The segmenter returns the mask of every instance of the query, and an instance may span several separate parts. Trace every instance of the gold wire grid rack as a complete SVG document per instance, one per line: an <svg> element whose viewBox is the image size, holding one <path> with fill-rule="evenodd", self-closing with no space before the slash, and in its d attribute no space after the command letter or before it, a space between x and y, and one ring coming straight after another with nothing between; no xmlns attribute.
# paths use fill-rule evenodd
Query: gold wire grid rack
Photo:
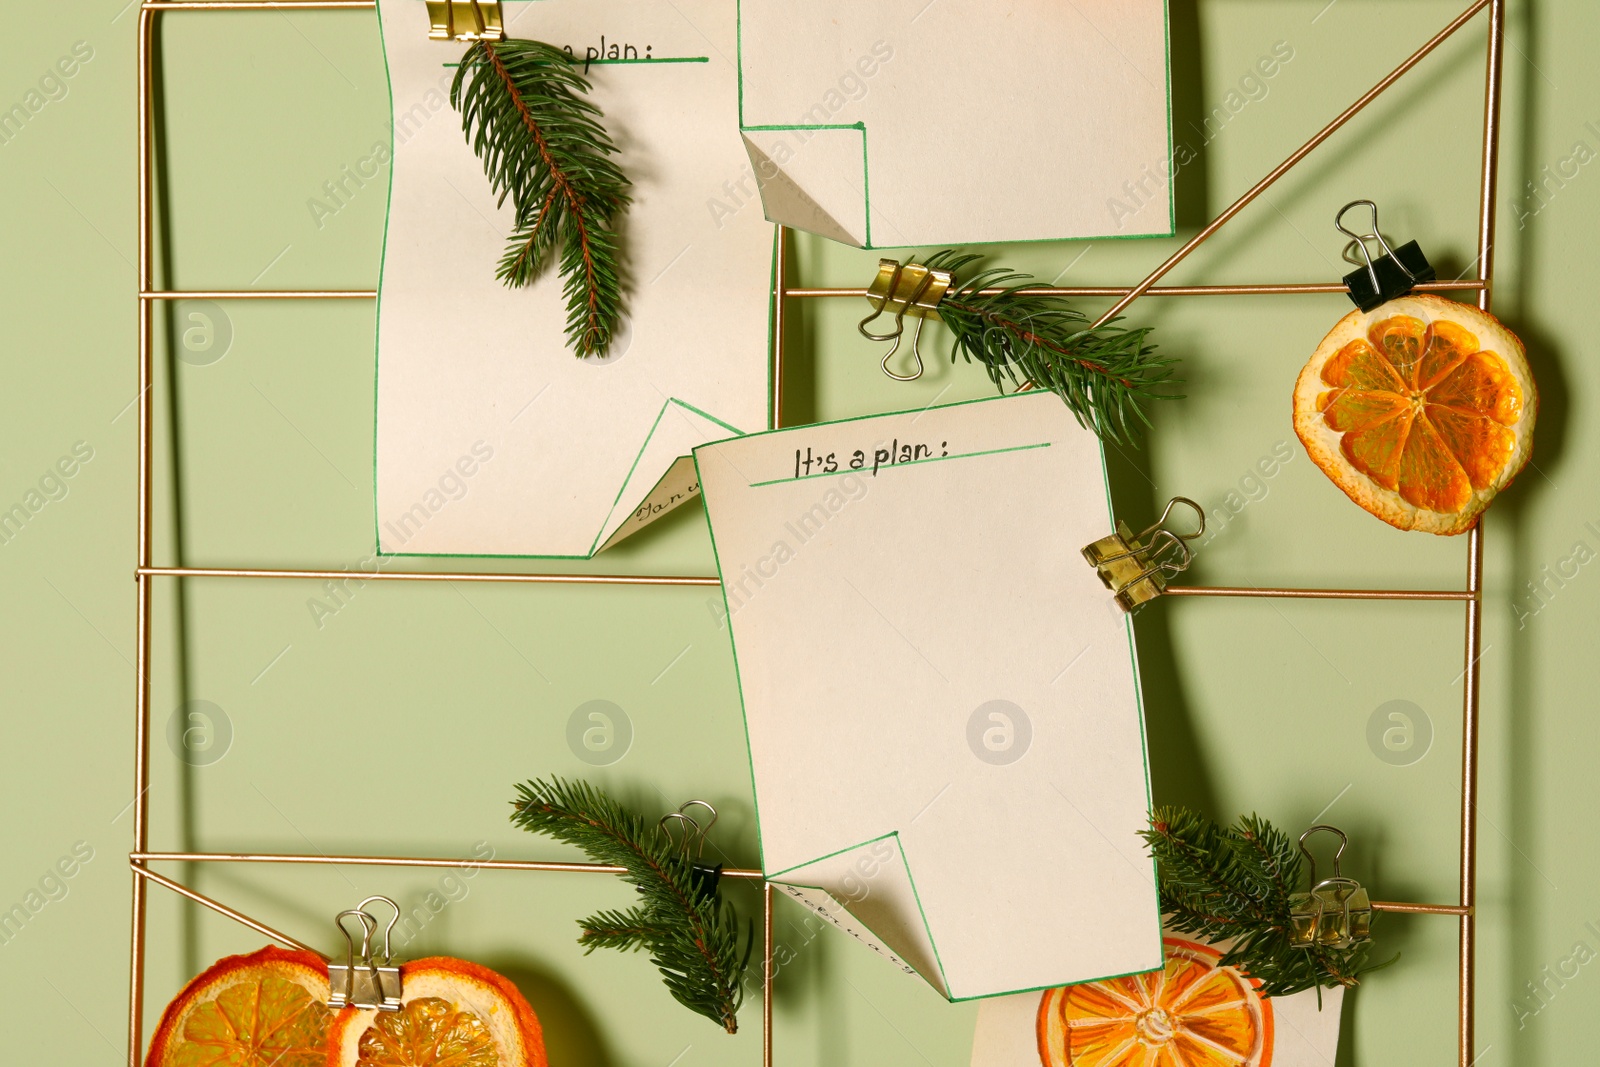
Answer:
<svg viewBox="0 0 1600 1067"><path fill-rule="evenodd" d="M152 468L153 308L156 302L183 299L234 300L375 300L376 290L175 290L154 287L153 209L152 44L158 14L168 12L320 10L372 10L376 0L141 0L138 28L139 301L138 492L134 842L129 858L132 874L128 1064L141 1067L148 883L162 886L291 948L317 950L151 869L153 862L304 864L401 867L453 867L460 859L415 857L151 851L149 847L151 588L157 578L343 579L344 571L156 566L152 558ZM1417 290L1474 292L1479 307L1488 311L1492 281L1506 0L1475 0L1466 9L1267 174L1135 286L1039 287L1036 291L1050 295L1117 298L1095 325L1108 321L1141 296L1305 295L1345 293L1342 283L1158 286L1160 279L1287 172L1482 11L1488 12L1477 244L1478 279L1424 283ZM1459 904L1372 902L1378 911L1452 916L1458 920L1458 1050L1460 1067L1475 1064L1475 908L1483 534L1481 522L1467 533L1466 588L1455 590L1171 586L1169 596L1461 602L1465 609L1461 774ZM655 586L718 586L716 576L525 573L450 573L377 571L363 580ZM774 427L782 424L786 305L790 299L865 298L865 288L804 288L788 284L788 230L779 226L773 287L772 406ZM773 889L758 869L728 869L726 877L762 883L762 1065L772 1065L773 945ZM493 860L474 864L488 870L620 875L622 868L590 863Z"/></svg>

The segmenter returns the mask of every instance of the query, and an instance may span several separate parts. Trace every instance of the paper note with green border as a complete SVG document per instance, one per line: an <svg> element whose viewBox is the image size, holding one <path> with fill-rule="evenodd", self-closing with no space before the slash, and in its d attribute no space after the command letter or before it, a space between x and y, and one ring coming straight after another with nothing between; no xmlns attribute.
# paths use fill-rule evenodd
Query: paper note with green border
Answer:
<svg viewBox="0 0 1600 1067"><path fill-rule="evenodd" d="M694 445L769 425L770 302L774 233L757 206L726 214L711 206L748 168L737 126L735 0L681 0L673 4L640 4L617 0L544 0L503 4L507 34L563 47L587 79L632 185L633 203L620 221L625 317L619 338L603 361L581 361L566 347L564 282L554 263L528 288L508 289L494 277L514 225L512 204L498 201L448 99L465 43L430 40L423 0L380 0L379 11L392 100L389 210L379 294L375 450L375 527L380 553L414 555L591 556L699 494L688 455Z"/></svg>
<svg viewBox="0 0 1600 1067"><path fill-rule="evenodd" d="M1131 626L1080 551L1114 528L1101 446L1052 393L1041 392L767 432L702 446L694 450L720 574L744 711L764 872L784 890L900 968L916 972L950 1000L993 996L1160 968L1160 917L1152 863L1140 838L1150 800L1139 678Z"/></svg>
<svg viewBox="0 0 1600 1067"><path fill-rule="evenodd" d="M1098 0L1089 4L1054 0L814 0L740 0L740 117L752 173L770 219L862 248L1063 239L1168 236L1174 229L1167 16L1165 0Z"/></svg>

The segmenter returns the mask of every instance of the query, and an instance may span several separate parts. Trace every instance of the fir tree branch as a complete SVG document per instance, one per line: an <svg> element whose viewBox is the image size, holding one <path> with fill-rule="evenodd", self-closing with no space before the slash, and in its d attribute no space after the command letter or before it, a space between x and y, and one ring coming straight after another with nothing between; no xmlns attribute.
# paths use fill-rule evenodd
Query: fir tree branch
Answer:
<svg viewBox="0 0 1600 1067"><path fill-rule="evenodd" d="M501 204L511 199L516 224L497 269L497 277L510 287L524 287L536 280L553 257L559 260L567 306L566 331L569 345L579 357L604 355L614 337L622 311L620 255L614 223L630 202L630 183L611 158L617 150L600 121L601 111L586 98L591 84L574 70L565 51L537 41L475 41L464 55L452 86L451 103L461 112L464 128Z"/></svg>
<svg viewBox="0 0 1600 1067"><path fill-rule="evenodd" d="M669 935L666 926L652 920L644 910L636 908L625 911L603 911L580 921L582 932L578 940L580 945L584 946L586 955L596 948L609 948L625 951L646 947L653 941Z"/></svg>
<svg viewBox="0 0 1600 1067"><path fill-rule="evenodd" d="M1178 382L1170 376L1174 360L1155 356L1155 346L1146 343L1150 328L1127 329L1110 323L1092 328L1092 321L1064 298L1039 294L1036 279L1001 268L986 269L962 281L959 272L980 257L946 249L926 258L926 267L954 272L958 278L937 306L938 316L952 334L951 358L981 363L998 389L1030 382L1055 391L1084 426L1111 441L1131 441L1138 426L1150 424L1144 407L1153 400L1177 397L1165 389Z"/></svg>
<svg viewBox="0 0 1600 1067"><path fill-rule="evenodd" d="M644 899L642 906L623 912L602 912L584 921L580 942L590 948L647 949L672 995L686 1007L713 1020L731 1034L737 1031L736 1015L743 996L741 978L755 940L747 934L742 954L737 919L730 905L715 896L706 897L695 892L690 863L676 846L655 832L655 827L588 784L554 778L518 784L512 823L582 848L595 862L624 868L623 879L639 888Z"/></svg>
<svg viewBox="0 0 1600 1067"><path fill-rule="evenodd" d="M1178 931L1232 944L1222 961L1261 981L1264 996L1283 996L1314 987L1356 986L1361 975L1377 968L1364 965L1368 945L1333 950L1324 946L1299 947L1290 943L1291 896L1302 885L1303 865L1295 841L1265 820L1250 814L1226 829L1187 809L1164 807L1152 812L1150 829L1142 833L1157 863L1160 898L1167 923Z"/></svg>

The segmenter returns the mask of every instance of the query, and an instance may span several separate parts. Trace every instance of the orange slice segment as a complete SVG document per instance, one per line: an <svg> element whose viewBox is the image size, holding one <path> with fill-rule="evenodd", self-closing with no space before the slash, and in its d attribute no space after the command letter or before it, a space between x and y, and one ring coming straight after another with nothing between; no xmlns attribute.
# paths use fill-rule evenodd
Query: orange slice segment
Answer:
<svg viewBox="0 0 1600 1067"><path fill-rule="evenodd" d="M1387 303L1370 313L1351 312L1327 335L1299 376L1294 393L1295 431L1318 467L1356 503L1395 527L1449 535L1468 530L1494 497L1528 463L1538 398L1522 345L1497 319L1478 308L1430 295L1410 295Z"/></svg>
<svg viewBox="0 0 1600 1067"><path fill-rule="evenodd" d="M326 1067L547 1067L541 1027L531 1007L508 979L486 968L461 960L438 957L403 964L401 970L401 1010L395 1013L343 1008L333 1022L325 1061Z"/></svg>
<svg viewBox="0 0 1600 1067"><path fill-rule="evenodd" d="M190 982L166 1008L153 1038L145 1067L322 1067L326 1060L329 1026L332 1014L325 1005L329 995L326 964L313 954L268 947L251 954L224 958Z"/></svg>
<svg viewBox="0 0 1600 1067"><path fill-rule="evenodd" d="M1255 984L1233 968L1220 966L1221 954L1204 945L1168 937L1163 942L1167 961L1162 971L1047 990L1042 997L1036 1026L1041 1067L1269 1067L1272 1056L1272 1014L1270 1002L1259 994Z"/></svg>

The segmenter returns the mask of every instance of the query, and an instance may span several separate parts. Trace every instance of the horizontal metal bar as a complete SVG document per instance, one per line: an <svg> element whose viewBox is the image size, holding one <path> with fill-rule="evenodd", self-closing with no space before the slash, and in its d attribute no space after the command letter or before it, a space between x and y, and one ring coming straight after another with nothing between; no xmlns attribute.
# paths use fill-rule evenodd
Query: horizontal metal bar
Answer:
<svg viewBox="0 0 1600 1067"><path fill-rule="evenodd" d="M377 290L160 290L141 292L141 300L207 299L212 300L291 300L376 299ZM1181 286L1153 287L1147 295L1186 296L1338 294L1347 292L1343 284L1308 284ZM1036 295L1071 297L1117 297L1132 292L1131 287L1030 287L1024 291ZM795 298L866 297L869 291L861 288L811 288L785 288L782 295ZM1415 290L1427 292L1460 291L1480 291L1486 287L1482 281L1423 282ZM994 295L1001 290L983 289L981 295Z"/></svg>
<svg viewBox="0 0 1600 1067"><path fill-rule="evenodd" d="M385 580L389 581L498 582L533 584L581 584L714 587L721 584L716 576L675 575L557 574L463 572L459 573L394 571L296 570L178 567L136 568L136 574L163 577L267 578L354 581Z"/></svg>
<svg viewBox="0 0 1600 1067"><path fill-rule="evenodd" d="M347 581L388 580L392 581L499 582L530 584L591 584L616 585L714 587L721 585L717 576L517 573L312 570L283 570L251 568L152 567L135 569L137 575L189 578L255 578ZM1174 586L1166 588L1167 595L1242 598L1291 598L1320 599L1440 601L1457 602L1476 599L1472 592L1449 590L1318 589L1235 587Z"/></svg>
<svg viewBox="0 0 1600 1067"><path fill-rule="evenodd" d="M453 858L247 853L159 852L130 853L134 869L143 875L188 895L192 892L140 867L144 862L199 862L292 864L448 868L462 868L569 873L623 874L626 868L594 863L499 860L476 860L469 858ZM1374 910L1387 912L1460 916L1472 913L1473 908L1457 905L1403 902L1372 901ZM765 877L761 870L731 868L722 870L723 877L761 881ZM233 917L239 916L210 901L209 905ZM257 925L258 930L274 937L282 936Z"/></svg>
<svg viewBox="0 0 1600 1067"><path fill-rule="evenodd" d="M1300 295L1313 294L1343 294L1349 291L1340 283L1291 284L1212 285L1200 286L1156 286L1148 290L1146 295L1172 296ZM1121 297L1133 292L1133 287L1087 287L1028 287L1024 290L1033 295L1075 297ZM813 288L788 288L783 291L784 296L797 298L866 297L869 291L859 288ZM1424 292L1461 291L1481 291L1486 283L1476 280L1421 283L1414 290ZM980 295L994 295L1002 291L998 289L983 289Z"/></svg>
<svg viewBox="0 0 1600 1067"><path fill-rule="evenodd" d="M619 866L580 862L519 861L511 860L477 860L469 858L434 858L414 857L286 854L174 852L142 852L129 854L135 864L147 861L298 864L489 869L578 873L623 874L626 869ZM760 880L765 876L761 870L731 868L722 870L723 877Z"/></svg>
<svg viewBox="0 0 1600 1067"><path fill-rule="evenodd" d="M1309 589L1291 588L1177 586L1169 586L1165 591L1167 595L1205 597L1376 600L1442 601L1458 602L1477 599L1476 594L1466 590Z"/></svg>
<svg viewBox="0 0 1600 1067"><path fill-rule="evenodd" d="M140 299L149 301L201 299L208 300L325 300L348 299L374 299L378 296L376 290L198 290L189 291L164 290L140 292Z"/></svg>
<svg viewBox="0 0 1600 1067"><path fill-rule="evenodd" d="M1372 901L1371 905L1374 910L1387 912L1423 914L1436 914L1458 917L1475 914L1472 906L1399 902Z"/></svg>
<svg viewBox="0 0 1600 1067"><path fill-rule="evenodd" d="M326 959L324 954L270 927L177 882L144 868L134 857L130 857L130 866L135 874L215 911L284 945L310 953Z"/></svg>

